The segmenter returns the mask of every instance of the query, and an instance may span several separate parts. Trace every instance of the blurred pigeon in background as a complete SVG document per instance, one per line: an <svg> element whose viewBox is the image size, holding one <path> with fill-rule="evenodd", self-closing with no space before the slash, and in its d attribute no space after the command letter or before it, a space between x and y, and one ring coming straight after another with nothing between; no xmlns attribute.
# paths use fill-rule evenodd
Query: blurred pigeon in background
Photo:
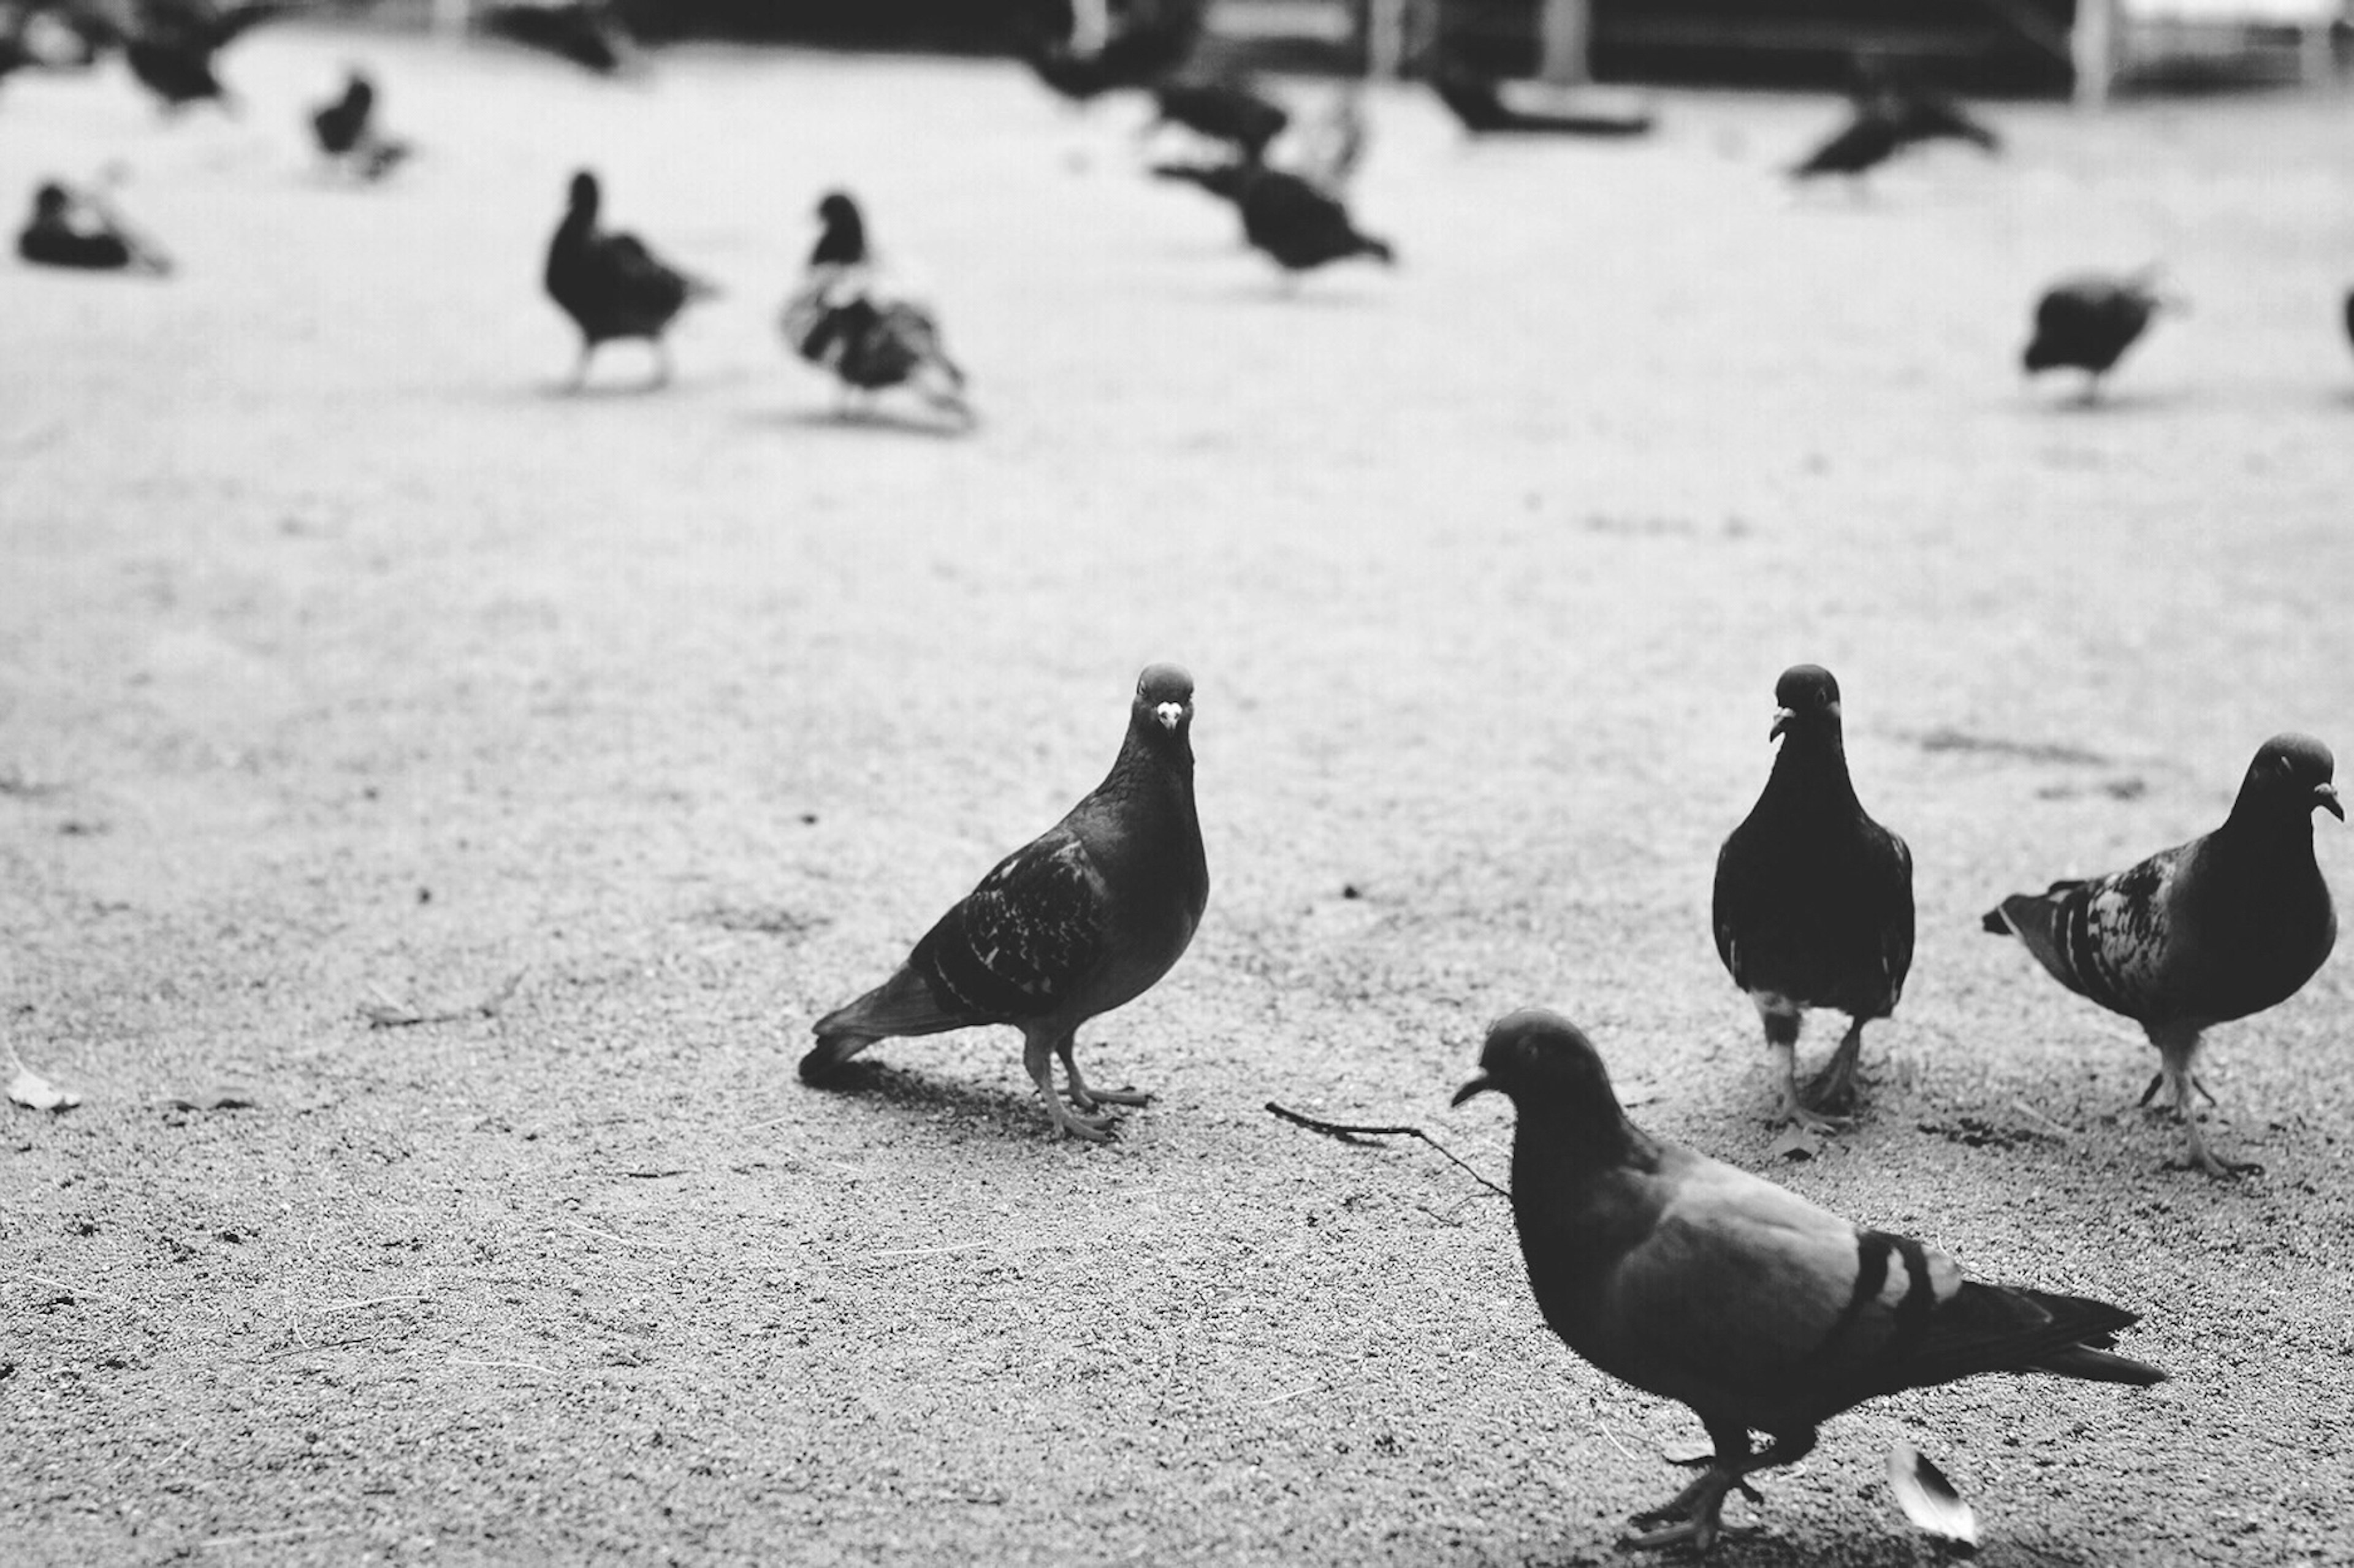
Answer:
<svg viewBox="0 0 2354 1568"><path fill-rule="evenodd" d="M309 120L315 142L330 165L345 170L367 182L381 178L408 156L412 150L408 143L381 134L373 117L377 96L373 81L364 71L350 69L341 96L313 111Z"/></svg>
<svg viewBox="0 0 2354 1568"><path fill-rule="evenodd" d="M1018 41L1021 57L1041 81L1058 95L1083 104L1108 91L1149 87L1177 73L1192 56L1203 34L1206 0L1131 0L1112 18L1108 35L1099 40L1026 34Z"/></svg>
<svg viewBox="0 0 2354 1568"><path fill-rule="evenodd" d="M168 111L209 100L232 108L233 100L214 69L218 53L252 26L298 9L287 0L253 0L224 7L206 0L141 0L120 30L125 60L133 76L154 94Z"/></svg>
<svg viewBox="0 0 2354 1568"><path fill-rule="evenodd" d="M567 212L551 238L543 276L547 294L578 325L584 343L567 389L578 391L585 383L595 349L607 341L645 339L654 350L656 372L649 387L666 385L672 373L664 333L689 302L716 294L714 286L669 267L632 234L602 232L599 227L600 190L595 175L582 170L571 178Z"/></svg>
<svg viewBox="0 0 2354 1568"><path fill-rule="evenodd" d="M2331 896L2313 854L2312 811L2346 816L2333 785L2334 759L2327 747L2307 736L2284 733L2266 741L2253 759L2226 821L2214 831L2107 876L2053 883L2044 893L2012 895L1984 917L1985 930L2016 936L2044 968L2066 988L2139 1023L2162 1057L2160 1069L2140 1098L2145 1107L2163 1087L2186 1128L2190 1161L2214 1177L2258 1168L2223 1161L2208 1150L2191 1106L2191 1092L2207 1093L2195 1072L2204 1029L2264 1011L2293 996L2318 969L2335 945L2336 924Z"/></svg>
<svg viewBox="0 0 2354 1568"><path fill-rule="evenodd" d="M129 270L161 276L170 273L172 263L162 249L122 219L98 191L73 189L53 180L37 187L27 221L17 236L18 256L35 265L88 270Z"/></svg>
<svg viewBox="0 0 2354 1568"><path fill-rule="evenodd" d="M2145 332L2158 308L2168 301L2155 291L2155 269L2125 277L2088 274L2057 282L2042 295L2036 308L2032 335L2022 355L2023 370L2031 376L2051 368L2075 367L2088 373L2083 398L2088 403L2097 399L2103 377Z"/></svg>
<svg viewBox="0 0 2354 1568"><path fill-rule="evenodd" d="M1248 166L1237 199L1244 232L1249 243L1293 275L1357 256L1368 256L1388 266L1394 263L1394 252L1388 241L1358 231L1344 204L1307 179L1281 170Z"/></svg>
<svg viewBox="0 0 2354 1568"><path fill-rule="evenodd" d="M862 213L850 195L834 191L822 200L817 212L822 227L800 287L787 301L780 326L788 344L802 358L832 372L845 397L906 386L927 402L969 426L975 418L965 395L967 376L947 355L935 315L921 304L881 291Z"/></svg>
<svg viewBox="0 0 2354 1568"><path fill-rule="evenodd" d="M1988 1372L2032 1373L2147 1387L2168 1374L2108 1350L2137 1315L2098 1300L1967 1280L1951 1258L1909 1237L1862 1228L1765 1179L1648 1135L1625 1118L1598 1053L1574 1023L1540 1009L1504 1017L1487 1034L1478 1074L1453 1097L1457 1106L1485 1091L1503 1092L1516 1107L1510 1190L1530 1285L1546 1321L1571 1350L1599 1370L1649 1393L1687 1404L1701 1418L1715 1448L1699 1478L1670 1501L1636 1517L1628 1548L1710 1547L1730 1491L1759 1500L1747 1477L1808 1455L1822 1422L1871 1398ZM1764 1453L1752 1452L1753 1430L1773 1438Z"/></svg>
<svg viewBox="0 0 2354 1568"><path fill-rule="evenodd" d="M1998 133L1975 118L1956 98L1915 82L1877 56L1859 54L1851 61L1856 83L1850 93L1849 121L1790 171L1794 177L1803 180L1829 175L1860 176L1905 149L1943 139L1967 142L1991 154L2000 150Z"/></svg>
<svg viewBox="0 0 2354 1568"><path fill-rule="evenodd" d="M1850 1014L1850 1027L1812 1090L1816 1106L1837 1109L1850 1104L1863 1024L1893 1014L1908 972L1915 939L1911 854L1903 839L1872 820L1857 799L1845 759L1840 690L1833 675L1817 665L1797 665L1784 672L1776 685L1776 712L1768 736L1783 740L1766 785L1748 817L1727 838L1719 855L1713 888L1712 922L1718 954L1735 982L1754 1001L1780 1066L1782 1118L1818 1129L1840 1125L1807 1104L1797 1086L1795 1049L1806 1009L1832 1008Z"/></svg>
<svg viewBox="0 0 2354 1568"><path fill-rule="evenodd" d="M1138 997L1167 973L1185 950L1206 906L1208 878L1193 794L1193 679L1178 666L1161 662L1141 672L1121 750L1106 779L1053 829L1002 861L920 939L903 966L882 986L815 1022L816 1045L799 1065L803 1080L817 1084L880 1038L928 1034L983 1024L1013 1024L1024 1033L1026 1067L1056 1128L1071 1136L1099 1142L1108 1137L1109 1118L1086 1115L1098 1104L1142 1105L1147 1095L1088 1088L1073 1059L1076 1032L1085 1022ZM1061 1056L1076 1111L1066 1107L1054 1088L1049 1055Z"/></svg>
<svg viewBox="0 0 2354 1568"><path fill-rule="evenodd" d="M1291 121L1288 111L1243 83L1214 80L1174 80L1154 84L1150 90L1156 113L1144 128L1148 133L1164 125L1181 126L1208 140L1227 145L1243 160L1258 160Z"/></svg>
<svg viewBox="0 0 2354 1568"><path fill-rule="evenodd" d="M616 75L640 61L635 39L617 8L606 0L559 0L556 3L514 0L483 6L476 14L479 26L487 34L556 56L599 75Z"/></svg>

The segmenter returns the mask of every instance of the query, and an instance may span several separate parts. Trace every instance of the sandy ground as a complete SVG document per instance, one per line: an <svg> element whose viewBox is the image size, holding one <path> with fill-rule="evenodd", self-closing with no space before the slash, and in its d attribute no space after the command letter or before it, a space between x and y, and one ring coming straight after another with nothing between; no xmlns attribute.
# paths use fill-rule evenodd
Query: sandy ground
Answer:
<svg viewBox="0 0 2354 1568"><path fill-rule="evenodd" d="M2354 995L2343 959L2284 1008L2213 1038L2218 1146L2268 1169L2231 1188L2165 1169L2179 1134L2123 1110L2153 1065L2139 1039L1976 928L1995 895L2121 862L2213 824L2260 738L2299 726L2354 748L2354 366L2334 317L2354 266L2349 103L2337 97L2000 113L2009 157L1939 153L1892 174L1872 201L1792 197L1774 175L1831 116L1819 100L1680 96L1640 145L1467 145L1423 97L1384 93L1357 207L1405 265L1332 273L1284 299L1207 199L1136 178L1123 114L1074 122L1009 66L682 50L642 89L410 40L277 30L230 59L249 112L163 126L124 79L10 81L0 98L0 194L124 159L122 204L180 255L171 283L0 274L0 894L7 1037L83 1106L0 1114L0 1551L10 1563L749 1562L1556 1563L1609 1561L1620 1518L1671 1491L1698 1424L1575 1361L1537 1319L1503 1205L1419 1145L1353 1150L1276 1123L1260 1106L1421 1124L1500 1176L1510 1122L1495 1101L1447 1110L1491 1015L1544 1001L1589 1026L1645 1122L1877 1224L1922 1234L1983 1275L2107 1297L2147 1314L2128 1348L2177 1373L2155 1392L1996 1379L1882 1402L1835 1423L1722 1557L1758 1565L1925 1562L1881 1480L1893 1440L1919 1443L1978 1506L1991 1564L2354 1562L2343 1528L2354 1457ZM885 1045L852 1092L810 1091L791 1075L811 1017L879 979L940 908L1101 775L1139 666L1190 663L1213 904L1193 951L1158 991L1088 1032L1086 1062L1160 1096L1102 1150L1049 1140L1005 1031ZM1916 850L1923 938L1903 1011L1871 1037L1869 1120L1806 1165L1773 1160L1765 1054L1706 934L1713 850L1763 781L1773 676L1805 657L1840 673L1861 790ZM772 334L819 192L859 190L884 246L939 304L986 420L971 440L830 419L831 392ZM535 280L566 175L601 168L613 217L730 290L678 331L668 393L553 398L574 344ZM2160 326L2091 413L2016 376L2029 299L2058 271L2165 258L2194 312ZM385 190L323 186L295 123L355 57L428 154ZM2354 845L2321 819L2324 870L2354 887ZM385 1007L460 1017L377 1029Z"/></svg>

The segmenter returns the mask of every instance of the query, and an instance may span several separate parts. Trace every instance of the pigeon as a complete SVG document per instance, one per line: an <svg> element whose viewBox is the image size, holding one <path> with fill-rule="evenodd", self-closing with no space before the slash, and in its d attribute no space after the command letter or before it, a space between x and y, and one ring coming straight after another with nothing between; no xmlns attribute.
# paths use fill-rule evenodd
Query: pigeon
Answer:
<svg viewBox="0 0 2354 1568"><path fill-rule="evenodd" d="M478 12L481 26L491 34L558 57L599 75L615 76L636 60L636 45L617 9L606 0L565 0L556 4L523 2L489 5Z"/></svg>
<svg viewBox="0 0 2354 1568"><path fill-rule="evenodd" d="M2207 1148L2192 1109L2197 1055L2205 1028L2266 1010L2291 997L2317 972L2333 948L2336 922L2330 895L2313 853L2312 813L2317 807L2344 821L2329 748L2311 736L2286 732L2266 741L2254 756L2226 821L2216 830L2105 877L2055 882L2044 893L2011 895L1983 918L1986 931L2017 937L2045 969L2066 988L2140 1023L2162 1063L2139 1102L2146 1107L2163 1086L2187 1128L2190 1162L2219 1179L2259 1167L2222 1161Z"/></svg>
<svg viewBox="0 0 2354 1568"><path fill-rule="evenodd" d="M1800 180L1829 175L1859 176L1906 148L1938 140L1964 140L1992 154L2001 144L1995 132L1971 116L1957 100L1908 79L1882 59L1860 54L1850 60L1855 84L1850 92L1851 119L1790 172Z"/></svg>
<svg viewBox="0 0 2354 1568"><path fill-rule="evenodd" d="M289 0L250 0L244 4L218 7L207 0L147 0L136 13L135 26L122 37L125 60L134 77L154 93L168 111L207 100L228 105L231 98L214 70L217 53L251 26L297 9Z"/></svg>
<svg viewBox="0 0 2354 1568"><path fill-rule="evenodd" d="M1905 145L1942 139L1967 141L1990 154L2000 151L2000 136L1974 117L1957 99L1916 80L1913 73L1877 51L1859 51L1850 57L1851 101L1860 107L1872 108L1893 122Z"/></svg>
<svg viewBox="0 0 2354 1568"><path fill-rule="evenodd" d="M1292 275L1356 256L1369 256L1388 266L1394 263L1394 251L1387 241L1357 231L1344 205L1303 177L1280 170L1255 167L1243 181L1237 203L1246 240Z"/></svg>
<svg viewBox="0 0 2354 1568"><path fill-rule="evenodd" d="M2021 356L2025 373L2031 376L2054 367L2075 367L2088 373L2083 399L2089 404L2097 398L2103 377L2143 334L2164 299L2154 291L2154 272L2147 270L2125 278L2088 274L2057 282L2042 295L2036 308L2033 334Z"/></svg>
<svg viewBox="0 0 2354 1568"><path fill-rule="evenodd" d="M567 391L584 386L595 348L606 342L631 338L648 340L655 352L657 370L651 387L667 383L672 366L663 334L688 303L717 293L714 286L669 267L633 235L601 231L598 226L601 193L596 176L584 169L571 179L567 211L550 239L544 276L546 292L579 327L584 341Z"/></svg>
<svg viewBox="0 0 2354 1568"><path fill-rule="evenodd" d="M1486 1036L1479 1073L1453 1096L1457 1106L1491 1089L1511 1097L1516 1111L1510 1191L1531 1287L1547 1323L1573 1351L1601 1371L1644 1392L1686 1404L1702 1419L1714 1447L1699 1478L1666 1504L1636 1516L1628 1548L1710 1547L1729 1491L1759 1500L1747 1478L1808 1454L1822 1422L1871 1398L1988 1372L2031 1372L2146 1387L2167 1378L2163 1371L2109 1351L2138 1315L2095 1299L1967 1279L1953 1259L1913 1238L1863 1228L1761 1177L1646 1134L1624 1116L1598 1053L1580 1030L1555 1013L1533 1008L1500 1019ZM1764 1452L1752 1452L1753 1430L1772 1437Z"/></svg>
<svg viewBox="0 0 2354 1568"><path fill-rule="evenodd" d="M357 69L349 71L341 97L314 110L310 119L314 138L324 158L367 181L380 178L410 154L411 148L406 142L384 136L375 128L374 111L376 95L372 79Z"/></svg>
<svg viewBox="0 0 2354 1568"><path fill-rule="evenodd" d="M1089 1089L1073 1058L1076 1031L1088 1020L1134 999L1165 975L1186 949L1206 906L1208 878L1193 793L1193 680L1178 666L1156 662L1140 673L1122 747L1107 778L1048 832L1004 859L919 940L902 967L883 985L815 1022L816 1046L799 1064L803 1081L821 1083L862 1050L885 1037L923 1035L981 1024L1013 1024L1025 1036L1025 1065L1056 1128L1069 1136L1099 1142L1108 1138L1109 1118L1087 1115L1098 1104L1144 1105L1142 1093ZM1076 1110L1066 1107L1054 1091L1049 1054L1062 1058Z"/></svg>
<svg viewBox="0 0 2354 1568"><path fill-rule="evenodd" d="M800 357L831 371L845 395L871 395L901 385L967 426L976 418L965 397L966 375L947 355L936 317L919 303L882 294L875 286L863 216L853 196L835 191L823 197L817 210L822 228L800 289L788 300L780 321L784 337Z"/></svg>
<svg viewBox="0 0 2354 1568"><path fill-rule="evenodd" d="M1282 133L1291 119L1286 111L1241 84L1213 81L1165 81L1150 88L1156 109L1155 118L1145 126L1148 133L1163 124L1178 124L1211 140L1229 144L1244 160L1262 160L1270 143Z"/></svg>
<svg viewBox="0 0 2354 1568"><path fill-rule="evenodd" d="M129 270L161 276L171 271L171 262L160 249L127 225L95 193L77 192L55 181L38 186L27 221L17 236L17 252L24 260L37 265L84 270Z"/></svg>
<svg viewBox="0 0 2354 1568"><path fill-rule="evenodd" d="M1906 143L1897 120L1876 104L1859 107L1845 124L1789 171L1791 177L1803 181L1829 175L1854 176L1862 175L1891 158Z"/></svg>
<svg viewBox="0 0 2354 1568"><path fill-rule="evenodd" d="M1819 1130L1840 1125L1802 1100L1796 1081L1796 1044L1806 1008L1832 1008L1850 1014L1850 1027L1813 1088L1819 1104L1837 1107L1850 1100L1864 1023L1892 1015L1909 969L1915 938L1911 856L1903 839L1873 821L1857 799L1845 759L1839 684L1828 670L1803 663L1784 672L1776 684L1776 713L1768 736L1783 741L1767 782L1753 810L1723 844L1714 877L1712 921L1717 950L1730 975L1758 1008L1768 1046L1781 1058L1783 1118Z"/></svg>
<svg viewBox="0 0 2354 1568"><path fill-rule="evenodd" d="M1114 90L1146 88L1179 70L1193 52L1204 29L1205 0L1153 0L1127 6L1123 18L1097 49L1076 50L1068 41L1023 38L1019 47L1023 59L1045 86L1066 100L1083 104Z"/></svg>

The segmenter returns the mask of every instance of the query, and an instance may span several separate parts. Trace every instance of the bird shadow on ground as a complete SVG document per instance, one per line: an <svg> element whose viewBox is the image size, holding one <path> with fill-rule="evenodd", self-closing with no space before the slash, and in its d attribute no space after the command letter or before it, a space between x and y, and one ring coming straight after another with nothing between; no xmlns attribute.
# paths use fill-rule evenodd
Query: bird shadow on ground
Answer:
<svg viewBox="0 0 2354 1568"><path fill-rule="evenodd" d="M1375 307L1380 302L1374 295L1356 290L1328 286L1321 288L1307 282L1287 291L1280 282L1258 281L1235 284L1220 290L1201 289L1185 291L1184 302L1225 310L1236 304L1272 309L1338 309L1359 310ZM1176 302L1174 294L1168 302Z"/></svg>
<svg viewBox="0 0 2354 1568"><path fill-rule="evenodd" d="M750 422L763 426L856 434L924 437L950 440L970 436L977 427L943 418L890 409L874 409L844 412L827 408L793 408L786 409L763 411L748 417Z"/></svg>
<svg viewBox="0 0 2354 1568"><path fill-rule="evenodd" d="M2182 391L2105 390L2094 399L2076 394L2053 399L2025 395L2020 407L2026 417L2120 416L2184 408L2195 401L2191 395Z"/></svg>
<svg viewBox="0 0 2354 1568"><path fill-rule="evenodd" d="M1010 1138L1035 1139L1048 1132L1046 1117L1034 1094L938 1078L876 1060L847 1064L821 1084L808 1086L816 1091L884 1106L899 1112L949 1112L970 1122L982 1123Z"/></svg>
<svg viewBox="0 0 2354 1568"><path fill-rule="evenodd" d="M1709 1559L1739 1564L1743 1568L1918 1568L1922 1563L1956 1560L1914 1537L1893 1534L1870 1535L1834 1529L1773 1531L1755 1522L1728 1523ZM1531 1568L1587 1568L1596 1563L1690 1563L1696 1560L1687 1550L1645 1554L1613 1542L1606 1547L1542 1552L1522 1560ZM2090 1560L2063 1549L2048 1554L2037 1548L2032 1556L2001 1552L1990 1558L1994 1563L2050 1563L2064 1568L2091 1568Z"/></svg>

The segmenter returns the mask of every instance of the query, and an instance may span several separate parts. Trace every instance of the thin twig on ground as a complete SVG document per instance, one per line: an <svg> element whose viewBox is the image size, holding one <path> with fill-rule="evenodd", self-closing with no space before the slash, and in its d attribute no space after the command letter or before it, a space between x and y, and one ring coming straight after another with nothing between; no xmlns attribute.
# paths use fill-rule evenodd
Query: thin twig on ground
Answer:
<svg viewBox="0 0 2354 1568"><path fill-rule="evenodd" d="M1264 1108L1280 1118L1349 1143L1371 1137L1410 1137L1420 1139L1497 1194L1510 1198L1509 1191L1490 1180L1419 1128L1409 1126L1369 1126L1339 1124L1309 1118L1269 1100Z"/></svg>

